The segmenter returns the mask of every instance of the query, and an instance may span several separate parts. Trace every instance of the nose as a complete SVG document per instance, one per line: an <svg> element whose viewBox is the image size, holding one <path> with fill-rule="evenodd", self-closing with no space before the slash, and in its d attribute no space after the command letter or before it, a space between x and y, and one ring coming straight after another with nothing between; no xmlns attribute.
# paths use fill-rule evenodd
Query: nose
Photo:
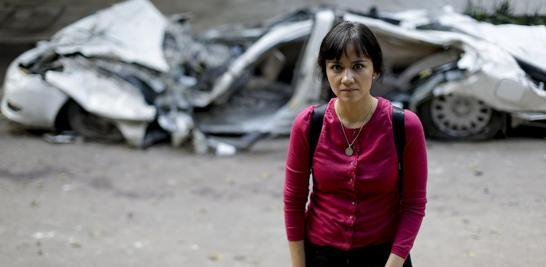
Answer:
<svg viewBox="0 0 546 267"><path fill-rule="evenodd" d="M346 84L350 84L354 82L353 72L352 74L351 70L344 70L344 71L341 78L341 83Z"/></svg>

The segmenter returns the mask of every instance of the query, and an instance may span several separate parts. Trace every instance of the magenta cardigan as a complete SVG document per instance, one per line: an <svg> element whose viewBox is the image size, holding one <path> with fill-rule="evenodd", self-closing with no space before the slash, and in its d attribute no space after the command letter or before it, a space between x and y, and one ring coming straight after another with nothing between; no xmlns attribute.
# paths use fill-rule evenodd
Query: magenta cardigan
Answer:
<svg viewBox="0 0 546 267"><path fill-rule="evenodd" d="M344 154L347 144L342 132L342 128L334 108L335 98L328 103L325 113L323 126L315 152L313 168L313 188L306 208L309 192L309 146L308 135L312 106L305 109L297 116L292 127L286 165L286 171L284 191L284 204L285 222L288 240L295 241L306 239L317 245L326 245L344 250L389 242L393 243L391 252L405 259L413 245L425 213L427 170L426 147L423 129L418 117L411 111L405 110L405 121L406 143L404 151L404 172L401 196L399 198L399 184L397 172L397 156L392 129L392 108L388 100L379 97L378 106L353 146L354 152L351 157ZM350 142L359 130L344 128Z"/></svg>

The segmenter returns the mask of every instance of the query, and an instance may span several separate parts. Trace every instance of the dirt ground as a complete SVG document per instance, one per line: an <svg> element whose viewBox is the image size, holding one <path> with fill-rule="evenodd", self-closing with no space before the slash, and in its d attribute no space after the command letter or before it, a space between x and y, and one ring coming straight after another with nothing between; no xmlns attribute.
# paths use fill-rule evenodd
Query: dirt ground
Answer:
<svg viewBox="0 0 546 267"><path fill-rule="evenodd" d="M187 148L174 149L167 145L156 146L146 150L135 150L123 144L104 144L87 142L65 145L54 145L43 141L39 135L33 135L8 127L5 119L0 119L0 266L185 266L268 267L289 266L282 211L282 188L287 139L268 140L257 144L250 152L229 157L218 157L211 155L195 155ZM412 253L415 266L489 267L494 266L542 266L546 260L546 143L544 139L516 137L480 143L456 143L428 142L429 173L427 214Z"/></svg>

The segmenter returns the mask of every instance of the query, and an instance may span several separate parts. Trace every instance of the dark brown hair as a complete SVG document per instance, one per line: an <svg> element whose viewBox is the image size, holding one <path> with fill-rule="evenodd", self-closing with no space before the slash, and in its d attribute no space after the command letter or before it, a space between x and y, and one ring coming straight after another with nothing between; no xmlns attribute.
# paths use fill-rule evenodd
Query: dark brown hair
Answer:
<svg viewBox="0 0 546 267"><path fill-rule="evenodd" d="M357 22L343 21L331 29L326 35L322 41L320 48L317 62L320 68L323 79L327 79L326 72L326 60L334 59L339 60L341 57L342 53L346 53L347 48L351 45L355 48L356 52L359 56L363 55L369 58L373 62L374 73L380 76L383 72L383 58L381 48L375 36L369 28L363 24Z"/></svg>

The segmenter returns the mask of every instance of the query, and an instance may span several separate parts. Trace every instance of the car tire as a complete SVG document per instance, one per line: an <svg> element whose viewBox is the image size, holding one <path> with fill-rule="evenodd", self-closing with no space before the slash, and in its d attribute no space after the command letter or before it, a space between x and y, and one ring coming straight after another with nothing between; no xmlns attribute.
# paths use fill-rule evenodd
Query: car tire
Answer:
<svg viewBox="0 0 546 267"><path fill-rule="evenodd" d="M423 124L427 136L436 139L452 141L473 140L481 140L490 139L497 135L500 131L505 129L506 121L506 115L495 110L482 101L471 97L451 94L433 97L419 106L418 112Z"/></svg>
<svg viewBox="0 0 546 267"><path fill-rule="evenodd" d="M119 142L123 140L123 136L115 124L111 121L88 112L75 102L71 101L67 103L66 112L66 116L69 127L74 131L85 138L90 139L107 142Z"/></svg>

